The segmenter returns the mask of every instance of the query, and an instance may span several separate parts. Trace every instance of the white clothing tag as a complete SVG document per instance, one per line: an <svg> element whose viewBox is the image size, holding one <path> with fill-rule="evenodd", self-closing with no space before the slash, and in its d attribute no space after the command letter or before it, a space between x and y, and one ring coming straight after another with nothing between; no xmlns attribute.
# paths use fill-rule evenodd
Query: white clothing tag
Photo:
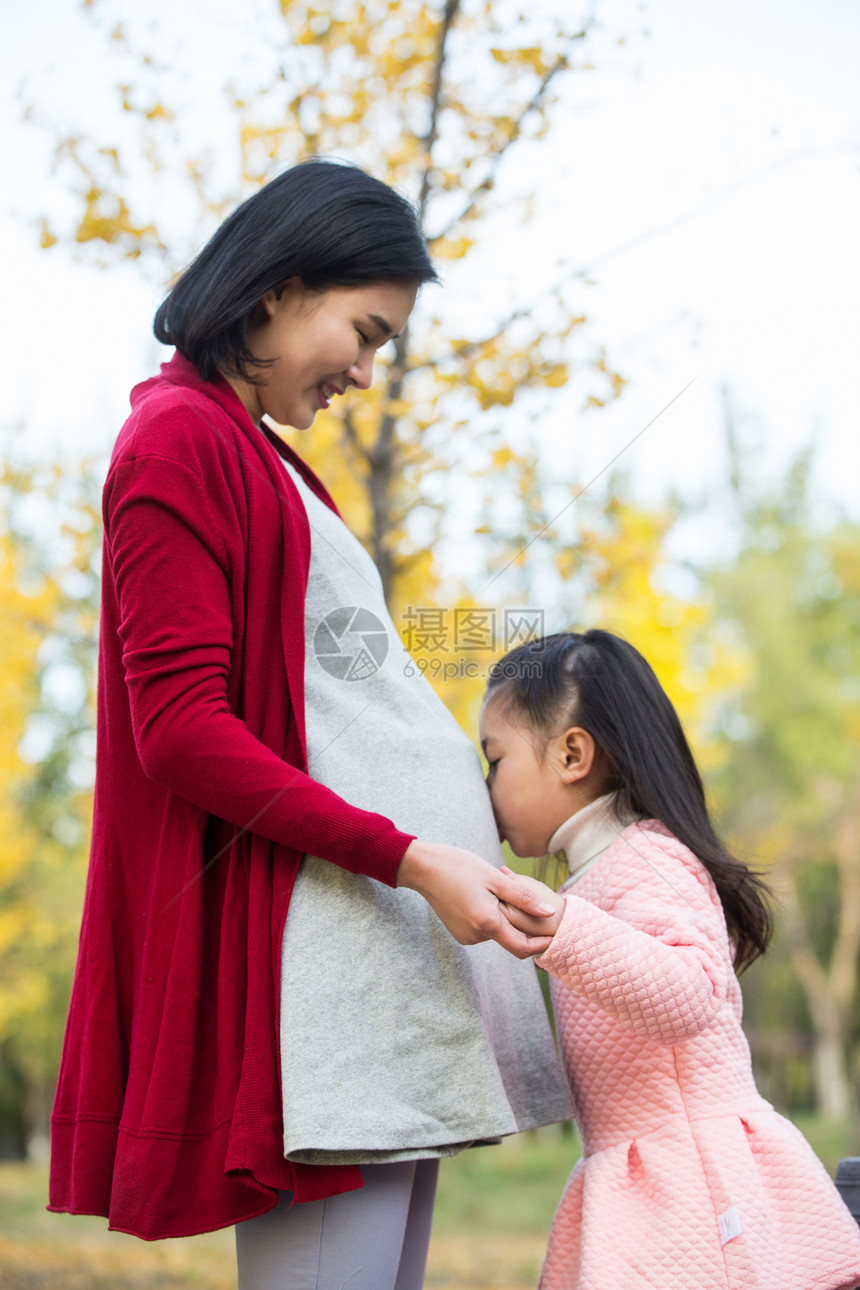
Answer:
<svg viewBox="0 0 860 1290"><path fill-rule="evenodd" d="M721 1247L741 1234L742 1230L740 1219L737 1209L733 1206L718 1217L718 1224Z"/></svg>

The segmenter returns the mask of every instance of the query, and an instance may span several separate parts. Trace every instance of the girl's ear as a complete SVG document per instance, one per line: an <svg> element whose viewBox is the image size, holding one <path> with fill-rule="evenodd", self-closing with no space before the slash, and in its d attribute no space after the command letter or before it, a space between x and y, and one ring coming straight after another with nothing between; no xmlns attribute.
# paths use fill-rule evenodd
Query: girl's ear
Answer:
<svg viewBox="0 0 860 1290"><path fill-rule="evenodd" d="M597 746L592 736L582 727L571 727L560 738L560 752L562 761L561 776L564 781L571 784L583 779L591 773L597 750Z"/></svg>

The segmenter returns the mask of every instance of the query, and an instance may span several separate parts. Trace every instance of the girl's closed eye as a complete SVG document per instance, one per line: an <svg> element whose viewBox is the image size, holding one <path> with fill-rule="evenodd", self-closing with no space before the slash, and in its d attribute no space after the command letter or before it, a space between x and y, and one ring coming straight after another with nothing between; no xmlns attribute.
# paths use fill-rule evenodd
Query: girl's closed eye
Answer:
<svg viewBox="0 0 860 1290"><path fill-rule="evenodd" d="M480 727L482 746L489 767L486 781L500 833L518 857L534 857L546 854L550 840L559 826L590 796L600 796L605 775L602 765L595 758L595 742L579 728L548 738L530 724L500 695L491 690L481 712Z"/></svg>

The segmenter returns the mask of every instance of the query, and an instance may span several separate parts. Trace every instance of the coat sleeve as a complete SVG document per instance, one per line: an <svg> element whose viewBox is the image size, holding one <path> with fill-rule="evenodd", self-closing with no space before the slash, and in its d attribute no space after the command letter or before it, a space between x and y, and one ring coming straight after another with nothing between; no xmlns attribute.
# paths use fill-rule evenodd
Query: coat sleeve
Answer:
<svg viewBox="0 0 860 1290"><path fill-rule="evenodd" d="M724 921L709 878L699 861L673 838L635 832L632 840L621 839L602 862L600 907L572 893L565 894L566 908L550 947L536 962L569 988L599 1007L622 1025L655 1042L672 1046L696 1036L709 1026L725 1000L731 966Z"/></svg>
<svg viewBox="0 0 860 1290"><path fill-rule="evenodd" d="M109 475L104 498L106 553L116 590L119 630L134 740L145 775L210 814L300 852L313 854L395 886L398 866L412 838L380 815L354 807L276 754L254 735L228 704L228 677L233 646L230 545L224 538L224 524L215 520L214 503L198 472L179 461L144 455L115 464Z"/></svg>

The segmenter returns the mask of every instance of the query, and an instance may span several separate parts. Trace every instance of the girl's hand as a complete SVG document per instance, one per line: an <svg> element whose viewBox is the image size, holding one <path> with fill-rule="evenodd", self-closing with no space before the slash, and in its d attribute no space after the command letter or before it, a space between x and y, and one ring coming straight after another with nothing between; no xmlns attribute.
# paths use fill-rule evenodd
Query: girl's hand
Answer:
<svg viewBox="0 0 860 1290"><path fill-rule="evenodd" d="M555 904L545 903L541 897L508 871L498 870L477 854L461 848L415 840L409 846L400 864L397 885L418 891L428 902L449 931L460 944L474 944L493 939L516 957L523 959L545 952L552 936L544 927L555 916ZM507 908L530 920L530 932L515 927Z"/></svg>
<svg viewBox="0 0 860 1290"><path fill-rule="evenodd" d="M565 907L565 900L559 893L555 892L545 884L529 876L515 874L505 866L502 872L513 878L546 904L551 905L554 911L551 917L538 919L520 907L504 901L501 910L515 928L529 935L554 935L560 923Z"/></svg>

